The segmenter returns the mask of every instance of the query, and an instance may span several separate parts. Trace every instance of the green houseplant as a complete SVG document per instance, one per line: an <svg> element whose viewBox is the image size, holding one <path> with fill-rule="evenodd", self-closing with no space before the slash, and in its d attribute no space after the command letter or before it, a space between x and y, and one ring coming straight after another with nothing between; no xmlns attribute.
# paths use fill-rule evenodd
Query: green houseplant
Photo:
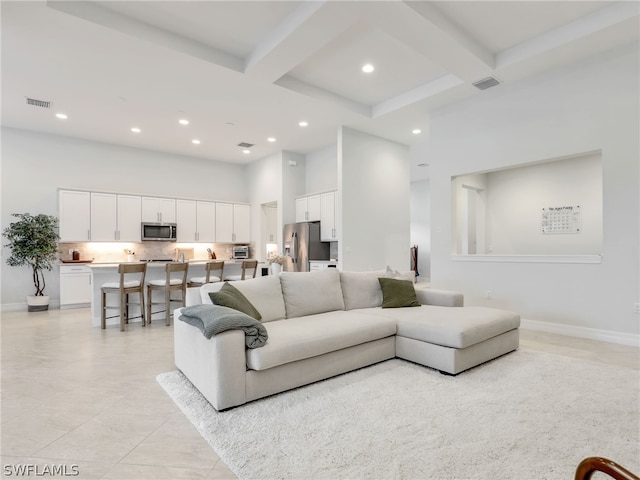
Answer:
<svg viewBox="0 0 640 480"><path fill-rule="evenodd" d="M35 291L35 295L27 296L28 311L40 311L48 309L49 297L44 294L45 284L44 270L52 270L54 264L57 260L58 246L58 219L54 216L42 214L34 215L26 213L23 214L11 214L19 219L12 223L4 230L2 235L10 242L4 246L10 247L11 253L6 263L11 266L31 266Z"/></svg>

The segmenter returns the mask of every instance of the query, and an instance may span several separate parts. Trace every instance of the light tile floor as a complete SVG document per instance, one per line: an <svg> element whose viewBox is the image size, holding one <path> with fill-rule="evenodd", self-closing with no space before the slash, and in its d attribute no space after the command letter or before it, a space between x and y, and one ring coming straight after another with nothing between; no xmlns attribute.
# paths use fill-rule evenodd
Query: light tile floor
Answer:
<svg viewBox="0 0 640 480"><path fill-rule="evenodd" d="M88 308L31 313L6 311L1 318L2 380L1 456L3 475L7 476L7 466L28 465L66 465L68 469L77 464L80 479L234 479L233 475L156 382L155 375L174 369L172 328L159 321L143 328L136 322L121 333L118 326L102 329L91 327ZM639 348L523 330L521 334L521 348L542 351L640 369Z"/></svg>

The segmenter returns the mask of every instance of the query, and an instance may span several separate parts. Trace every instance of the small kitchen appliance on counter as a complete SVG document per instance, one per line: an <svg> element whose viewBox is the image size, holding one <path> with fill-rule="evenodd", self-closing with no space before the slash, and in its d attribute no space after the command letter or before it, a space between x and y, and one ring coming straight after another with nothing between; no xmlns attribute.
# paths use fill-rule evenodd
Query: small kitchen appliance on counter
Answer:
<svg viewBox="0 0 640 480"><path fill-rule="evenodd" d="M249 257L249 247L247 246L233 246L232 254L232 258L234 259L241 260L248 259Z"/></svg>

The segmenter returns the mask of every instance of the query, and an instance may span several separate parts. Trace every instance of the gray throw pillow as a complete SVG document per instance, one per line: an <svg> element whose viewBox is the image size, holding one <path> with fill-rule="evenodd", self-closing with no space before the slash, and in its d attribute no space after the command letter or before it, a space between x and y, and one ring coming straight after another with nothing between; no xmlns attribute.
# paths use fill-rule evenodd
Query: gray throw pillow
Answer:
<svg viewBox="0 0 640 480"><path fill-rule="evenodd" d="M378 278L383 295L382 308L393 308L422 306L417 300L414 286L412 282L408 280L400 280L388 278Z"/></svg>
<svg viewBox="0 0 640 480"><path fill-rule="evenodd" d="M261 320L262 316L249 300L235 287L226 281L225 283L218 292L210 292L209 295L212 301L216 305L220 305L240 311L257 320Z"/></svg>

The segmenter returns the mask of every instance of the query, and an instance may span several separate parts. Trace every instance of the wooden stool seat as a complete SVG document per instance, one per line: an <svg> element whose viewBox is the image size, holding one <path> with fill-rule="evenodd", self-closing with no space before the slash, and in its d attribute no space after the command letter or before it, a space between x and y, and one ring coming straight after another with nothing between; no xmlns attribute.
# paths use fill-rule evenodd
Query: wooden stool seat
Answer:
<svg viewBox="0 0 640 480"><path fill-rule="evenodd" d="M171 323L171 317L173 316L171 308L171 302L180 302L185 306L188 267L188 263L182 262L172 262L165 265L165 279L161 280L152 280L147 283L147 322L151 324L153 314L165 312L165 320L168 327ZM164 300L161 302L153 302L152 295L154 291L164 293ZM152 305L164 305L164 310L152 312ZM180 298L177 299L170 296L174 290L180 292Z"/></svg>
<svg viewBox="0 0 640 480"><path fill-rule="evenodd" d="M190 278L187 287L196 287L201 286L208 283L216 283L222 281L223 277L224 265L224 261L210 261L205 264L206 275L203 277L194 277Z"/></svg>
<svg viewBox="0 0 640 480"><path fill-rule="evenodd" d="M106 316L107 309L120 309L120 330L125 331L125 323L129 323L129 304L129 294L138 294L140 298L138 305L140 305L140 317L132 317L142 319L142 326L145 326L144 282L146 273L146 263L126 263L118 265L118 272L121 279L117 282L107 282L101 285L101 328L106 329L106 319L111 317ZM107 305L107 294L119 294L119 303L116 307ZM138 275L137 279L130 279L134 275Z"/></svg>
<svg viewBox="0 0 640 480"><path fill-rule="evenodd" d="M240 275L230 275L225 277L225 280L230 281L239 281L244 280L248 278L255 278L257 272L258 260L246 260L242 262L242 271ZM253 274L247 275L247 271L251 271L251 269Z"/></svg>

